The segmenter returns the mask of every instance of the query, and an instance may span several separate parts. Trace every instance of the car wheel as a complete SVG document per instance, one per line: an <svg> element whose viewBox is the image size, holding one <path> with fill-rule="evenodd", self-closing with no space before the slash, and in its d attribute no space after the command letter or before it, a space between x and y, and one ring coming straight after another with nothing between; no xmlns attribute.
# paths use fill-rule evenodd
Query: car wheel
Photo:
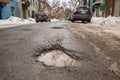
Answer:
<svg viewBox="0 0 120 80"><path fill-rule="evenodd" d="M38 23L38 21L35 22Z"/></svg>
<svg viewBox="0 0 120 80"><path fill-rule="evenodd" d="M73 20L70 21L73 22L74 22L74 18Z"/></svg>
<svg viewBox="0 0 120 80"><path fill-rule="evenodd" d="M48 21L51 22L50 18Z"/></svg>
<svg viewBox="0 0 120 80"><path fill-rule="evenodd" d="M84 20L82 20L82 23L84 23Z"/></svg>
<svg viewBox="0 0 120 80"><path fill-rule="evenodd" d="M92 21L90 20L86 21L90 23Z"/></svg>

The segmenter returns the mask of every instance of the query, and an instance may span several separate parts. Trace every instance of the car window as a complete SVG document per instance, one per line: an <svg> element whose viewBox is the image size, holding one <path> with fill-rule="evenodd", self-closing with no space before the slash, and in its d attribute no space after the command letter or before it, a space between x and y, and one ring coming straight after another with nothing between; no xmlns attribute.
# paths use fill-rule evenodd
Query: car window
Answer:
<svg viewBox="0 0 120 80"><path fill-rule="evenodd" d="M37 14L42 15L45 13L43 12L37 12Z"/></svg>
<svg viewBox="0 0 120 80"><path fill-rule="evenodd" d="M86 7L78 7L77 10L88 10L88 8Z"/></svg>

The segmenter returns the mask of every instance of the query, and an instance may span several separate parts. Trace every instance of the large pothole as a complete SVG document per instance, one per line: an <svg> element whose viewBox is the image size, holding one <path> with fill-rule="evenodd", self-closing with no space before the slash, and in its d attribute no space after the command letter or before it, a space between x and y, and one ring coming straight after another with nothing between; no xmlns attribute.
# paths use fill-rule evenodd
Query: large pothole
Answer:
<svg viewBox="0 0 120 80"><path fill-rule="evenodd" d="M75 64L75 60L70 57L63 52L63 51L58 50L54 50L50 52L48 52L45 54L41 54L41 56L39 56L37 60L41 62L46 65L51 66L63 67L66 66L73 66Z"/></svg>
<svg viewBox="0 0 120 80"><path fill-rule="evenodd" d="M47 66L55 66L59 67L70 66L74 66L76 62L76 60L79 58L70 52L73 52L66 49L59 44L52 44L48 46L43 48L39 48L37 51L36 57L37 55L37 61L38 61L42 63Z"/></svg>

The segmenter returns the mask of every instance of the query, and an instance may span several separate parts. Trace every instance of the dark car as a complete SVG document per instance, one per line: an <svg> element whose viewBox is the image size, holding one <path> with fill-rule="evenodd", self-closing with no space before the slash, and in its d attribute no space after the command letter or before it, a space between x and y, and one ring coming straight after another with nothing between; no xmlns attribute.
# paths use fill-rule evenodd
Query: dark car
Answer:
<svg viewBox="0 0 120 80"><path fill-rule="evenodd" d="M49 21L50 23L50 18L49 14L42 11L40 11L36 13L36 21L37 23L40 22L44 22L42 21L48 22Z"/></svg>
<svg viewBox="0 0 120 80"><path fill-rule="evenodd" d="M80 6L78 7L72 12L71 17L71 21L73 22L78 20L84 22L84 21L91 22L92 13L91 12L89 7L85 6Z"/></svg>

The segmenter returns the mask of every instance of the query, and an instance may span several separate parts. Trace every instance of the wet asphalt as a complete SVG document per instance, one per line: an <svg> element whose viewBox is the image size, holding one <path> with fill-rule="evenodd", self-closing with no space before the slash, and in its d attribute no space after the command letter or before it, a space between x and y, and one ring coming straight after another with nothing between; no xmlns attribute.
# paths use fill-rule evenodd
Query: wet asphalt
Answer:
<svg viewBox="0 0 120 80"><path fill-rule="evenodd" d="M119 78L113 74L109 72L106 68L106 63L100 58L95 56L95 52L93 48L86 42L81 38L75 35L69 30L70 26L69 22L65 21L56 21L58 22L54 22L46 23L46 22L28 25L21 26L10 28L4 29L0 29L0 80L119 80ZM39 62L36 62L36 57L35 55L41 54L40 52L44 50L45 51L47 50L49 46L54 48L57 49L63 50L61 47L57 48L56 47L57 44L59 44L65 50L67 55L68 55L72 58L77 61L77 64L74 66L57 67L51 66L46 66Z"/></svg>

